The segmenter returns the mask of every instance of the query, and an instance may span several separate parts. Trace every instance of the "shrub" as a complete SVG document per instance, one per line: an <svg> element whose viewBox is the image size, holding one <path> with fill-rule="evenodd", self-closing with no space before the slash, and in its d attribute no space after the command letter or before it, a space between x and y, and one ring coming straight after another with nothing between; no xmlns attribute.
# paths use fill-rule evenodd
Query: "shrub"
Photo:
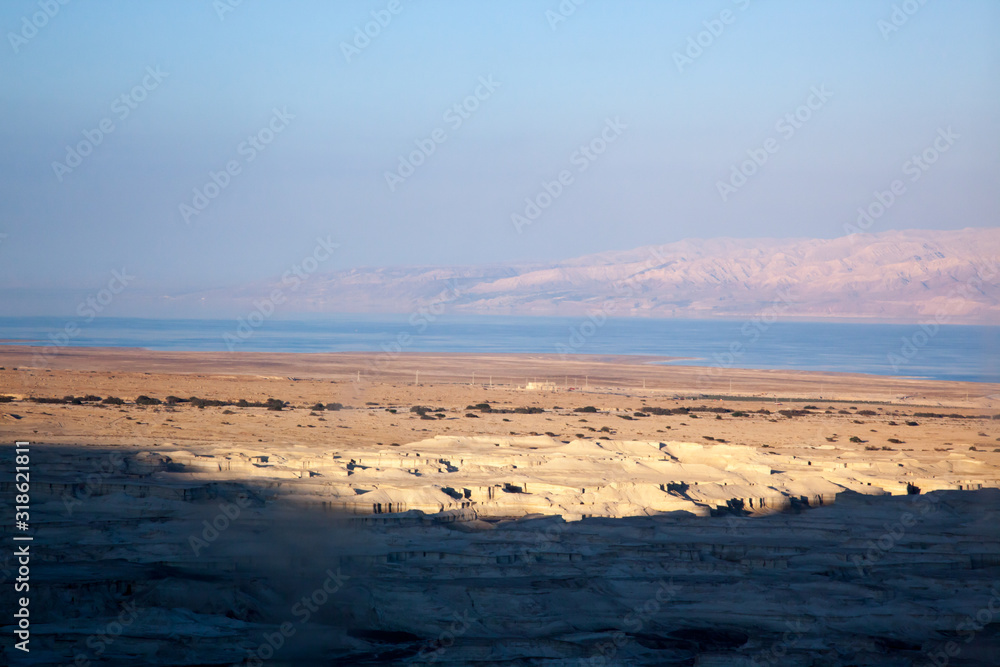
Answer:
<svg viewBox="0 0 1000 667"><path fill-rule="evenodd" d="M167 405L175 405L183 402L187 402L187 399L183 399L176 396L170 395L164 399Z"/></svg>
<svg viewBox="0 0 1000 667"><path fill-rule="evenodd" d="M409 411L417 414L423 416L430 411L430 408L422 406L416 405L411 407Z"/></svg>
<svg viewBox="0 0 1000 667"><path fill-rule="evenodd" d="M118 405L123 405L124 403L123 399L116 397L110 396L103 399L102 402L103 404Z"/></svg>
<svg viewBox="0 0 1000 667"><path fill-rule="evenodd" d="M905 442L899 439L895 438L890 438L889 437L888 442L894 444L905 444Z"/></svg>
<svg viewBox="0 0 1000 667"><path fill-rule="evenodd" d="M858 410L857 414L860 415L868 416L872 416L876 415L876 411L868 409Z"/></svg>
<svg viewBox="0 0 1000 667"><path fill-rule="evenodd" d="M545 412L541 407L520 407L514 409L514 413L519 414L537 414Z"/></svg>
<svg viewBox="0 0 1000 667"><path fill-rule="evenodd" d="M135 400L136 405L159 405L163 402L160 399L152 398L145 395L139 395Z"/></svg>
<svg viewBox="0 0 1000 667"><path fill-rule="evenodd" d="M344 407L341 403L337 402L333 402L326 405L326 411L339 411Z"/></svg>
<svg viewBox="0 0 1000 667"><path fill-rule="evenodd" d="M731 415L731 416L736 417L743 417L747 416L747 413L742 411L734 411Z"/></svg>
<svg viewBox="0 0 1000 667"><path fill-rule="evenodd" d="M907 421L905 422L907 426L917 426L919 425L918 422L914 421Z"/></svg>
<svg viewBox="0 0 1000 667"><path fill-rule="evenodd" d="M0 403L8 403L13 401L14 397L13 396L5 395L0 395Z"/></svg>
<svg viewBox="0 0 1000 667"><path fill-rule="evenodd" d="M850 442L855 443L861 443L862 441L860 437L856 436L851 436L849 439Z"/></svg>
<svg viewBox="0 0 1000 667"><path fill-rule="evenodd" d="M597 408L593 406L583 406L585 407L575 408L573 412L584 413L594 413L598 412Z"/></svg>
<svg viewBox="0 0 1000 667"><path fill-rule="evenodd" d="M266 406L268 410L273 411L281 411L285 407L285 403L279 399L269 398L266 402Z"/></svg>
<svg viewBox="0 0 1000 667"><path fill-rule="evenodd" d="M907 487L907 495L915 495L920 494L921 491L920 488L913 484L908 482Z"/></svg>
<svg viewBox="0 0 1000 667"><path fill-rule="evenodd" d="M87 395L80 399L84 402L101 402L101 397L96 395Z"/></svg>
<svg viewBox="0 0 1000 667"><path fill-rule="evenodd" d="M317 411L323 411L325 408L324 404L318 402L312 406L310 410Z"/></svg>

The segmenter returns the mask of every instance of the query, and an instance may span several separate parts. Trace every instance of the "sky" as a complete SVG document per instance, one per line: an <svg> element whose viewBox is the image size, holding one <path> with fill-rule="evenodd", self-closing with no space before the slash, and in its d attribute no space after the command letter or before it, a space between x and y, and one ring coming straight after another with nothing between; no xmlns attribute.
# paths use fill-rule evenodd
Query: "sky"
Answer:
<svg viewBox="0 0 1000 667"><path fill-rule="evenodd" d="M367 266L450 265L552 260L690 238L837 237L857 226L860 208L880 212L863 230L995 227L1000 201L1000 3L867 0L831 2L724 0L697 2L542 0L532 2L179 0L168 2L5 0L0 7L0 296L0 315L50 314L70 303L68 295L106 287L123 269L132 287L163 294L225 287L278 276L323 246L322 272Z"/></svg>

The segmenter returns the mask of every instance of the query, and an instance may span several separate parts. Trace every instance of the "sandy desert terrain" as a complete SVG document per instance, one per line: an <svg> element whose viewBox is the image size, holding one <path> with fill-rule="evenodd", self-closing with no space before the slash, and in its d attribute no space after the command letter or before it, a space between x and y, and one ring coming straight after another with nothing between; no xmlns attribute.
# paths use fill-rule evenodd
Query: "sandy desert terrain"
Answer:
<svg viewBox="0 0 1000 667"><path fill-rule="evenodd" d="M995 385L805 372L731 370L714 372L637 357L574 358L540 355L227 354L68 349L37 367L30 348L6 346L0 357L0 424L6 441L32 442L32 523L38 542L37 665L112 659L118 664L510 664L684 664L693 665L932 664L939 651L952 664L979 664L998 647L1000 562L1000 433ZM527 390L526 381L555 384Z"/></svg>

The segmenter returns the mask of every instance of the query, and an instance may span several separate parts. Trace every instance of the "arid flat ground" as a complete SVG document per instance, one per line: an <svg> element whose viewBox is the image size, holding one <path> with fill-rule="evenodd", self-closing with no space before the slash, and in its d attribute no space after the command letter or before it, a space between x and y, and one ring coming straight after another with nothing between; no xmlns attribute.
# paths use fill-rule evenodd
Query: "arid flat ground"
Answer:
<svg viewBox="0 0 1000 667"><path fill-rule="evenodd" d="M30 348L0 346L0 393L17 397L116 396L132 403L137 396L259 401L274 397L292 404L279 414L258 408L232 409L237 414L226 415L223 407L194 409L184 403L167 412L167 407L9 404L1 405L3 428L12 436L66 443L149 445L166 441L193 446L218 441L292 445L363 446L413 441L439 435L524 435L550 432L561 438L612 436L599 430L608 427L616 440L683 440L706 444L705 435L734 444L789 449L826 444L834 436L838 450L862 452L867 444L922 451L983 449L970 455L992 463L992 449L1000 447L1000 421L986 419L1000 412L1000 385L903 379L868 375L707 368L655 364L647 357L582 357L565 360L556 355L401 354L394 358L376 354L291 354L160 352L126 349L68 349L50 358L46 368L33 367ZM758 413L747 419L701 414L695 419L677 415L627 419L643 406L670 408L703 406ZM478 419L465 417L467 406L484 402L497 408L542 407L543 414L478 414ZM414 405L443 409L447 418L431 422L407 411ZM310 405L338 402L350 409L310 414ZM776 413L783 409L799 409L812 404L812 414L787 419ZM524 390L528 381L555 382L557 391ZM907 417L919 413L960 414L968 419ZM573 408L596 406L598 414L575 414ZM874 415L857 415L859 410L874 410ZM893 445L888 438L903 440L905 444ZM848 442L853 435L866 442Z"/></svg>
<svg viewBox="0 0 1000 667"><path fill-rule="evenodd" d="M707 371L646 358L507 355L224 354L68 349L39 365L31 348L0 346L0 423L4 440L31 442L31 531L38 536L32 572L44 585L33 589L34 664L196 665L240 664L659 664L904 665L947 657L952 665L986 665L1000 644L993 586L1000 578L1000 433L995 385L784 371ZM0 579L10 581L16 567L6 554ZM282 410L235 405L282 400ZM524 388L527 381L556 383L555 391ZM6 446L0 464L13 470L13 448ZM78 404L32 400L92 397ZM231 403L199 407L190 398ZM161 402L139 406L141 395Z"/></svg>

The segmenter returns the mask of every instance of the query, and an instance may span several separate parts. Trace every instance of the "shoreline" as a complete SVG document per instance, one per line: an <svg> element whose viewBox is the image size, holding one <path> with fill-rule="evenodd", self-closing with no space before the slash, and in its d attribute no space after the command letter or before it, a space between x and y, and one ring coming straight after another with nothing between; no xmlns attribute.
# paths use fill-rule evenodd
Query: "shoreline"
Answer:
<svg viewBox="0 0 1000 667"><path fill-rule="evenodd" d="M1000 383L946 380L840 372L774 369L749 369L683 365L668 362L685 359L645 355L563 355L547 353L330 352L326 353L258 352L152 351L140 348L66 347L45 357L46 364L37 366L38 347L0 344L0 391L19 393L18 389L42 388L41 375L57 371L73 372L227 376L262 378L291 382L342 382L403 385L430 384L517 388L532 382L550 382L557 394L592 391L650 397L681 396L756 401L767 399L853 401L885 404L989 409L1000 405Z"/></svg>

